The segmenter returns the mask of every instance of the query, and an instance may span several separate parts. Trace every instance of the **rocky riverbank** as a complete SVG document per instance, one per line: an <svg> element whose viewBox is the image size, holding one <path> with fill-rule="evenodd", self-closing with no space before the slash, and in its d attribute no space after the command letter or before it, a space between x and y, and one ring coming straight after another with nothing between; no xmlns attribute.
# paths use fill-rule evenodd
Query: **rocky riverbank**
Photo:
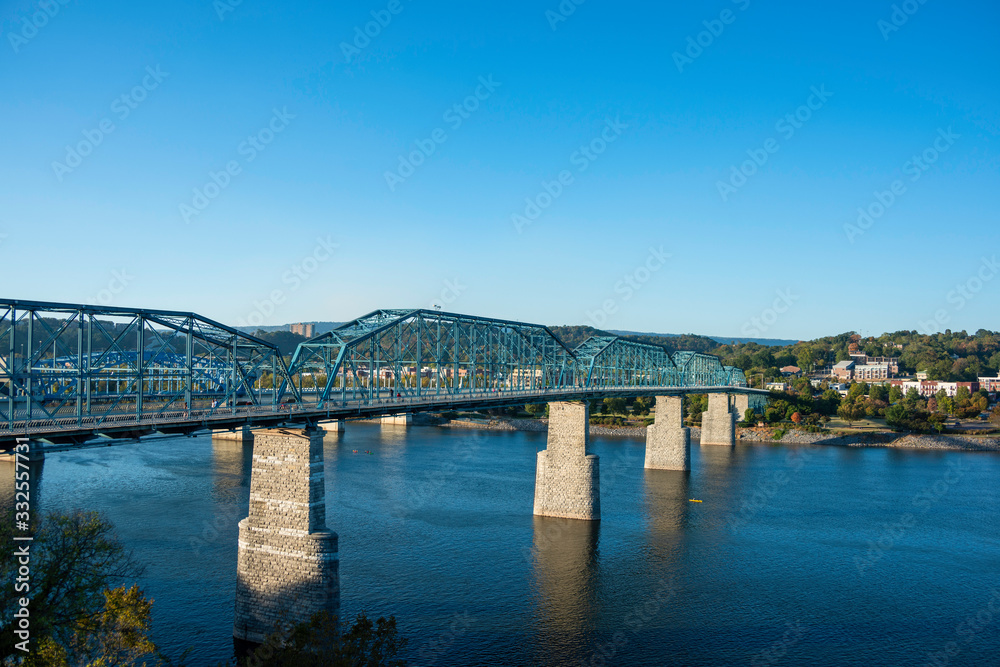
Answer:
<svg viewBox="0 0 1000 667"><path fill-rule="evenodd" d="M813 433L794 429L788 431L777 441L774 437L776 429L755 427L746 429L737 428L737 438L744 442L762 442L788 444L811 444L854 447L886 447L910 449L982 451L1000 451L1000 437L979 437L948 435L920 435L877 432L840 435L830 432ZM547 419L494 418L489 420L451 420L438 425L447 428L463 428L510 431L533 431L542 432L547 430ZM618 427L590 425L590 435L606 436L645 437L645 427L628 426ZM700 436L700 428L691 426L691 438L696 441Z"/></svg>

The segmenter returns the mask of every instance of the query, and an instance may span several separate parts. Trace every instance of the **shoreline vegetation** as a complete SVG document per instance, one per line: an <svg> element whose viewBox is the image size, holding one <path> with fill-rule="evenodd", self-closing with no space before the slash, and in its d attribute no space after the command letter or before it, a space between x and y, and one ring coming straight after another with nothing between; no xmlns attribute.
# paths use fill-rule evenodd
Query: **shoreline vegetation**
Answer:
<svg viewBox="0 0 1000 667"><path fill-rule="evenodd" d="M1000 436L930 435L886 431L868 432L853 432L847 429L833 429L815 432L777 427L754 427L746 428L737 426L736 441L762 443L803 444L855 447L884 447L906 449L966 451L1000 451ZM547 430L547 419L492 417L479 419L467 418L444 420L434 425L444 428L459 428L501 431L532 431L543 432ZM641 425L623 426L611 426L590 424L590 435L604 436L645 437L646 427ZM700 427L691 426L691 436L693 440L700 437Z"/></svg>

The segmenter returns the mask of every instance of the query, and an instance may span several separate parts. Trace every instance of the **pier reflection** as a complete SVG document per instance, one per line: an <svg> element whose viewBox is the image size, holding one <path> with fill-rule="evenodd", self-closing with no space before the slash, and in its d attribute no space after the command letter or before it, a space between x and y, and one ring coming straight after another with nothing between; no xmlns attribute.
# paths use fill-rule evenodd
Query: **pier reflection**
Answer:
<svg viewBox="0 0 1000 667"><path fill-rule="evenodd" d="M249 489L252 464L253 447L250 443L246 443L236 440L212 438L213 493L217 502L228 503L234 503L241 502L246 494L245 489Z"/></svg>
<svg viewBox="0 0 1000 667"><path fill-rule="evenodd" d="M649 534L654 547L674 548L686 530L690 508L690 473L683 471L645 469L643 481L644 489L644 510Z"/></svg>
<svg viewBox="0 0 1000 667"><path fill-rule="evenodd" d="M532 554L536 588L536 607L539 655L536 664L569 664L574 662L572 656L585 649L588 638L592 636L599 574L599 521L533 516Z"/></svg>

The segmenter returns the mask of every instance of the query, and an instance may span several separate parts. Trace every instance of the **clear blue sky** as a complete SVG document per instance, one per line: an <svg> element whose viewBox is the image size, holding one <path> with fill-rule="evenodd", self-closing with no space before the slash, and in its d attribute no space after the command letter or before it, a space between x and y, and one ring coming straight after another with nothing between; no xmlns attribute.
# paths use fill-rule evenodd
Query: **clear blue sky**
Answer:
<svg viewBox="0 0 1000 667"><path fill-rule="evenodd" d="M0 16L0 194L2 297L192 310L232 324L349 319L379 307L426 307L437 299L448 310L554 324L598 323L613 329L805 338L851 330L872 334L935 323L954 330L1000 329L1000 270L982 262L1000 254L998 152L1000 13L995 3L928 1L894 26L892 2L770 3L748 0L687 4L585 2L558 22L559 2L266 3L260 0L155 3L59 0L44 18L33 1L2 2ZM895 181L899 194L880 214L856 228L859 206L880 213L875 192L890 191ZM754 154L762 162L744 182L730 180L732 171ZM419 148L435 147L411 173L399 160ZM355 36L374 16L384 21L368 44ZM925 170L910 161L925 152L935 160ZM518 227L511 216L539 215ZM66 150L83 144L78 162ZM526 198L548 206L532 212Z"/></svg>

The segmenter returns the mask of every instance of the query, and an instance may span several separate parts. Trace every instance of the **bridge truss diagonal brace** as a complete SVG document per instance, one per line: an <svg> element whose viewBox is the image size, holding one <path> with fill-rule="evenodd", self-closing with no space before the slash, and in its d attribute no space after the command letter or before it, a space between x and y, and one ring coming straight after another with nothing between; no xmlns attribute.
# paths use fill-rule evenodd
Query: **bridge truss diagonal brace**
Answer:
<svg viewBox="0 0 1000 667"><path fill-rule="evenodd" d="M537 460L534 515L591 520L600 520L599 456L587 453L589 438L589 405L585 402L551 402L549 406L549 415L547 449L538 453Z"/></svg>
<svg viewBox="0 0 1000 667"><path fill-rule="evenodd" d="M647 469L673 470L686 471L690 470L690 429L683 426L683 396L656 396L655 421L646 430L646 448L644 466Z"/></svg>

